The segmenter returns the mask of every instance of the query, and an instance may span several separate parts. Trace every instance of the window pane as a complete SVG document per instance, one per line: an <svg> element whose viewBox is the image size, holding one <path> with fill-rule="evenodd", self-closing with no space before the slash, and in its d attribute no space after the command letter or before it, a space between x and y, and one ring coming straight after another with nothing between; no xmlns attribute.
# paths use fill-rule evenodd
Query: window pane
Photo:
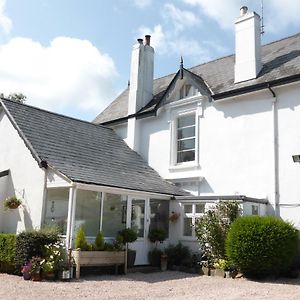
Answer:
<svg viewBox="0 0 300 300"><path fill-rule="evenodd" d="M181 139L190 137L194 137L195 135L195 126L191 127L190 127L179 129L178 128L177 139Z"/></svg>
<svg viewBox="0 0 300 300"><path fill-rule="evenodd" d="M156 229L164 229L167 233L168 235L169 229L169 202L164 200L162 200L150 199L150 225L149 230Z"/></svg>
<svg viewBox="0 0 300 300"><path fill-rule="evenodd" d="M46 209L45 222L44 222L46 226L57 226L61 234L66 234L67 222L68 208L69 188L56 188L54 189L48 189L47 192Z"/></svg>
<svg viewBox="0 0 300 300"><path fill-rule="evenodd" d="M184 205L184 213L192 213L192 205Z"/></svg>
<svg viewBox="0 0 300 300"><path fill-rule="evenodd" d="M178 120L177 128L179 128L187 126L195 125L195 114L193 113L194 114L190 114L183 116L179 117Z"/></svg>
<svg viewBox="0 0 300 300"><path fill-rule="evenodd" d="M127 201L120 195L114 194L110 194L106 193L104 198L103 207L102 233L106 237L116 237L119 231L126 227L126 217L124 223L124 211L126 211Z"/></svg>
<svg viewBox="0 0 300 300"><path fill-rule="evenodd" d="M177 162L179 163L183 162L194 161L195 159L195 151L193 150L194 151L178 152L177 155Z"/></svg>
<svg viewBox="0 0 300 300"><path fill-rule="evenodd" d="M192 236L192 218L184 218L184 224L183 235L186 236Z"/></svg>
<svg viewBox="0 0 300 300"><path fill-rule="evenodd" d="M195 138L191 138L193 139L190 139L178 141L178 146L177 151L187 150L194 149L195 149Z"/></svg>
<svg viewBox="0 0 300 300"><path fill-rule="evenodd" d="M76 203L75 226L75 231L76 233L80 226L84 226L84 231L87 236L95 236L100 229L100 219L101 213L100 214L101 205L101 193L96 192L92 191L78 190L77 195Z"/></svg>
<svg viewBox="0 0 300 300"><path fill-rule="evenodd" d="M205 211L205 204L196 204L196 213L204 213Z"/></svg>
<svg viewBox="0 0 300 300"><path fill-rule="evenodd" d="M132 202L131 222L131 227L137 231L138 235L138 237L144 237L144 232L145 212L145 200L141 200L133 199Z"/></svg>
<svg viewBox="0 0 300 300"><path fill-rule="evenodd" d="M188 84L186 85L185 86L185 95L186 97L191 96L192 96L192 86Z"/></svg>
<svg viewBox="0 0 300 300"><path fill-rule="evenodd" d="M252 215L259 215L259 209L258 205L252 205Z"/></svg>

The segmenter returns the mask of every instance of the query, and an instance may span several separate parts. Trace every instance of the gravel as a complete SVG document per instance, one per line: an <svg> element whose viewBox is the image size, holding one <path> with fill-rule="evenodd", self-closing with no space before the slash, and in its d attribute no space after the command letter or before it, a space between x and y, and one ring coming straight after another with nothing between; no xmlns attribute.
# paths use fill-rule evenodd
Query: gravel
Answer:
<svg viewBox="0 0 300 300"><path fill-rule="evenodd" d="M51 299L55 300L64 299L102 299L156 299L160 298L165 299L220 299L224 300L229 299L270 299L274 300L278 299L282 300L287 299L300 299L300 279L292 279L264 282L252 281L244 279L224 279L217 277L200 276L171 271L146 274L140 273L131 273L127 275L117 276L103 276L83 277L82 279L69 282L48 282L44 281L40 282L24 281L21 277L4 274L0 274L0 299Z"/></svg>

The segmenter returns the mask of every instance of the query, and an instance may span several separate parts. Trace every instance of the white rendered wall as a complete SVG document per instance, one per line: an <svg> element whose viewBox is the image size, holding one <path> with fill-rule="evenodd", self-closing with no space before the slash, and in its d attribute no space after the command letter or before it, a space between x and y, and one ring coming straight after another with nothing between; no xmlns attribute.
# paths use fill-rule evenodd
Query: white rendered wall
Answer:
<svg viewBox="0 0 300 300"><path fill-rule="evenodd" d="M41 223L42 211L43 203L44 183L45 178L44 171L40 169L37 163L16 131L5 114L0 111L0 137L1 141L0 146L0 164L1 170L10 169L10 173L11 179L8 188L6 191L6 196L12 196L15 194L17 197L22 199L23 205L16 210L6 211L0 214L2 227L0 231L7 233L14 233L19 232L25 229L39 228ZM0 189L4 187L1 184ZM0 201L2 202L3 198L1 197Z"/></svg>
<svg viewBox="0 0 300 300"><path fill-rule="evenodd" d="M271 204L266 212L273 215L275 209L274 184L274 152L273 95L267 90L258 92L214 103L204 102L203 115L199 117L199 167L176 169L170 168L170 128L171 114L169 110L162 111L155 117L139 120L139 152L144 159L166 179L185 180L191 179L191 186L189 190L196 195L233 195L238 194L258 198L267 198ZM300 164L293 163L291 155L300 154L300 84L294 84L284 87L274 88L277 96L278 116L278 132L279 198L280 216L285 219L294 222L300 229ZM202 178L198 183L194 178ZM193 181L195 186L191 187ZM176 112L177 108L172 110Z"/></svg>

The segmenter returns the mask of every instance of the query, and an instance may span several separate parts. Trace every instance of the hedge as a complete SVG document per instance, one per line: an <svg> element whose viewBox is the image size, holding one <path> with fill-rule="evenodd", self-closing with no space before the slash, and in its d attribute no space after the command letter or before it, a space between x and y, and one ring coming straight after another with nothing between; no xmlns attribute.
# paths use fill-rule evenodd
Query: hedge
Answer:
<svg viewBox="0 0 300 300"><path fill-rule="evenodd" d="M16 239L16 235L14 234L0 234L0 272L7 273L13 273L14 271L15 250Z"/></svg>
<svg viewBox="0 0 300 300"><path fill-rule="evenodd" d="M59 241L59 236L57 231L47 229L49 230L40 230L24 231L17 235L16 240L16 248L15 265L17 272L19 272L24 263L30 260L34 256L41 256L42 252L43 246Z"/></svg>
<svg viewBox="0 0 300 300"><path fill-rule="evenodd" d="M254 216L246 216L237 219L232 225L228 233L226 241L226 253L230 261L243 272L246 277L264 277L269 275L273 275L277 276L287 272L295 260L298 251L299 237L299 232L294 226L278 218L269 216L268 217Z"/></svg>

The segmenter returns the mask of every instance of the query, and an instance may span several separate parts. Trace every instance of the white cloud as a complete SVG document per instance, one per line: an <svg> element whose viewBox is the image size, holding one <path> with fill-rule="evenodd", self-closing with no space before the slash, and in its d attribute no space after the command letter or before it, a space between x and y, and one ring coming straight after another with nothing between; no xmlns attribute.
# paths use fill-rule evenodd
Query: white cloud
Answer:
<svg viewBox="0 0 300 300"><path fill-rule="evenodd" d="M132 0L134 5L138 7L138 8L142 8L142 9L148 6L152 3L152 0Z"/></svg>
<svg viewBox="0 0 300 300"><path fill-rule="evenodd" d="M239 9L242 4L247 5L251 11L255 10L259 14L261 14L260 1L255 2L248 0L243 1L237 0L181 0L185 3L200 9L200 12L216 21L223 29L233 29L235 19L239 16ZM264 16L266 28L266 32L282 32L290 26L300 26L300 5L298 0L269 0L264 2Z"/></svg>
<svg viewBox="0 0 300 300"><path fill-rule="evenodd" d="M78 115L91 112L95 115L103 109L112 100L115 95L113 87L113 82L117 75L113 60L107 54L103 54L87 40L82 40L66 37L58 37L51 41L50 46L44 47L39 43L27 38L13 38L6 44L0 46L0 80L1 84L0 91L7 95L14 92L18 93L21 92L27 96L27 102L34 105L59 112L70 111Z"/></svg>
<svg viewBox="0 0 300 300"><path fill-rule="evenodd" d="M199 24L200 24L200 19L193 12L186 10L182 10L176 7L172 4L167 2L164 6L164 10L163 14L162 14L165 19L170 19L175 27L176 30L181 31L187 28L193 27Z"/></svg>
<svg viewBox="0 0 300 300"><path fill-rule="evenodd" d="M279 31L283 31L291 26L300 26L300 17L299 19L300 11L300 5L299 1L295 0L287 0L283 1L279 0L270 0L264 2L264 6L265 22L266 27L265 28L266 32L270 31L274 33Z"/></svg>
<svg viewBox="0 0 300 300"><path fill-rule="evenodd" d="M155 50L161 53L165 53L167 51L166 36L165 32L163 30L162 25L158 24L152 29L148 27L144 26L143 26L138 29L138 33L137 33L139 37L143 37L148 34L151 35L151 46L153 46Z"/></svg>
<svg viewBox="0 0 300 300"><path fill-rule="evenodd" d="M6 34L9 33L12 27L12 22L10 18L5 15L5 10L6 0L0 0L0 27Z"/></svg>
<svg viewBox="0 0 300 300"><path fill-rule="evenodd" d="M201 43L194 39L189 39L182 36L176 31L169 30L164 31L163 26L159 24L152 29L147 27L143 27L139 28L139 36L143 36L146 34L151 34L151 44L154 48L156 52L161 55L172 55L174 54L178 56L178 61L180 55L187 57L191 57L194 62L198 63L206 61L210 59L209 50L207 46L202 46Z"/></svg>
<svg viewBox="0 0 300 300"><path fill-rule="evenodd" d="M215 20L222 28L227 29L233 27L235 18L239 15L239 9L241 5L241 0L225 0L227 1L221 0L182 0L186 3L200 8L201 12Z"/></svg>

